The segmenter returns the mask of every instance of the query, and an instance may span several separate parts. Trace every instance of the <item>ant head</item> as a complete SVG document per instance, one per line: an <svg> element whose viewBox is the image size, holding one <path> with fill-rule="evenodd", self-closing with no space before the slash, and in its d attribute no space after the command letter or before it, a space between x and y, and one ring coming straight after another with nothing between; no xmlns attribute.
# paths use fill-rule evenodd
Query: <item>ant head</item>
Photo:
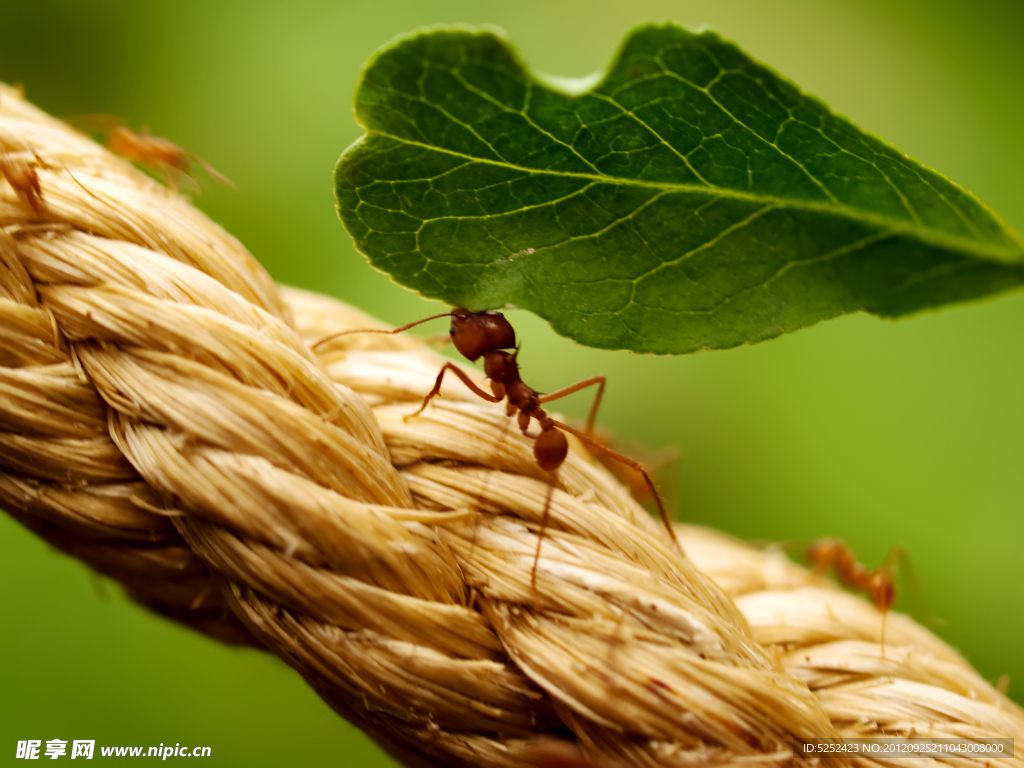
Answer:
<svg viewBox="0 0 1024 768"><path fill-rule="evenodd" d="M817 541L808 548L805 555L807 560L817 565L826 567L836 559L840 553L843 545L835 539L829 539L825 538Z"/></svg>
<svg viewBox="0 0 1024 768"><path fill-rule="evenodd" d="M534 441L534 455L539 466L546 471L552 471L561 466L565 459L568 451L568 440L560 430L549 424Z"/></svg>
<svg viewBox="0 0 1024 768"><path fill-rule="evenodd" d="M462 309L455 309L451 314L450 336L455 347L468 360L475 361L488 351L514 348L516 344L514 329L501 313L490 311L477 313Z"/></svg>
<svg viewBox="0 0 1024 768"><path fill-rule="evenodd" d="M890 573L885 569L879 569L871 574L867 591L870 598L879 611L886 612L890 610L895 600L895 587Z"/></svg>

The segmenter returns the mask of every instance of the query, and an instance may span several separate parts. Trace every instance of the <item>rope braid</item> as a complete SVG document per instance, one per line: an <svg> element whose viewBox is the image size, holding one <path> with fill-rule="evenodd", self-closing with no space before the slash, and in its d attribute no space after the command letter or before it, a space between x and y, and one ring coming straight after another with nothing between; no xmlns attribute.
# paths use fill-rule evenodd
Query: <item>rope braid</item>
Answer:
<svg viewBox="0 0 1024 768"><path fill-rule="evenodd" d="M177 195L0 85L0 155L36 173L38 196L0 177L0 506L41 538L122 583L136 602L223 641L265 647L295 668L328 703L408 765L523 766L535 764L542 739L566 740L598 765L778 764L790 762L793 737L900 735L1024 738L1024 714L942 642L904 616L889 616L885 655L877 642L881 617L873 607L771 552L756 551L715 532L680 525L683 558L644 511L576 442L558 475L534 590L530 576L548 487L527 439L503 427L503 413L453 383L420 417L405 421L431 387L442 360L413 337L348 335L313 354L314 342L337 332L380 325L338 301L275 285L243 247Z"/></svg>

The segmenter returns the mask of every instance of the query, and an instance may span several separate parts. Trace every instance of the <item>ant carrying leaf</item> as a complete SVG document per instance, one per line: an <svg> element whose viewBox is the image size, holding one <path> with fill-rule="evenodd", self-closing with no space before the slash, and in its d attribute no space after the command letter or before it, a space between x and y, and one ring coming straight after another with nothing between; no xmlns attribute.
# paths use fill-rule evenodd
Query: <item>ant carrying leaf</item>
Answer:
<svg viewBox="0 0 1024 768"><path fill-rule="evenodd" d="M516 416L521 433L533 441L534 458L541 469L554 475L565 461L569 447L565 433L573 435L597 451L639 473L656 504L660 517L671 540L681 549L663 503L650 475L643 465L603 444L592 436L594 423L607 381L603 375L594 376L544 396L522 382L517 361L518 350L514 330L503 314L495 311L473 312L461 307L449 312L436 315L390 330L353 330L335 334L316 343L313 348L321 347L336 338L353 333L400 333L426 322L443 317L451 317L450 337L456 349L471 363L483 358L485 376L490 380L490 393L480 388L460 369L449 361L443 365L432 388L417 411L404 418L417 417L439 393L445 374L450 371L480 398L492 403L506 402L506 412L509 417ZM541 406L592 386L598 387L583 431L552 419ZM535 587L540 551L549 517L554 485L549 483L531 576L531 585ZM533 420L540 428L538 435L528 432Z"/></svg>

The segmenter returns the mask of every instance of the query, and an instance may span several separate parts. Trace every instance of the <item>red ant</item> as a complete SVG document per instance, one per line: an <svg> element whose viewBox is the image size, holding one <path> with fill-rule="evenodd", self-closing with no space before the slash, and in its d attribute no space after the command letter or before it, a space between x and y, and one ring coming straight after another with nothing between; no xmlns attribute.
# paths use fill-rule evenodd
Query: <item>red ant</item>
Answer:
<svg viewBox="0 0 1024 768"><path fill-rule="evenodd" d="M174 188L172 174L177 173L192 178L190 172L190 160L196 162L218 183L233 189L234 185L231 181L199 157L188 152L166 138L152 135L144 128L136 133L123 126L117 126L107 134L106 147L114 153L133 161L159 169L170 186Z"/></svg>
<svg viewBox="0 0 1024 768"><path fill-rule="evenodd" d="M120 118L107 115L86 115L70 119L89 133L100 133L104 135L106 148L113 153L158 172L167 186L173 190L177 190L177 181L184 177L196 183L191 171L193 162L201 166L212 179L233 190L235 185L226 177L199 157L189 152L166 138L151 134L146 127L135 132L124 126Z"/></svg>
<svg viewBox="0 0 1024 768"><path fill-rule="evenodd" d="M806 556L808 560L814 563L817 574L824 574L831 565L839 581L846 586L866 594L878 611L882 612L881 644L884 656L885 621L888 612L892 607L896 598L896 592L891 565L894 559L903 555L904 549L898 545L891 551L884 564L878 569L871 571L857 561L855 554L846 544L836 539L825 538L816 542L807 549Z"/></svg>
<svg viewBox="0 0 1024 768"><path fill-rule="evenodd" d="M450 337L456 349L472 363L483 357L485 375L490 381L491 394L482 390L460 369L449 361L443 365L432 388L417 411L405 418L412 418L423 412L431 400L439 395L445 373L451 371L475 394L488 402L497 403L507 400L506 413L510 418L518 413L518 425L523 435L534 440L534 456L539 467L546 472L556 472L567 456L568 442L564 433L572 434L597 450L640 473L656 503L660 517L672 541L681 549L662 501L649 474L641 464L600 443L591 436L594 420L603 395L606 380L603 374L591 377L547 395L542 395L524 383L521 378L517 361L518 349L514 330L503 314L495 311L473 312L463 308L457 308L449 312L429 317L392 330L364 330L344 331L321 340L314 345L314 349L340 336L364 332L398 334L428 321L444 317L451 317ZM596 384L597 390L589 412L585 433L551 418L541 406ZM548 522L553 486L549 486L531 576L531 585L535 587L541 545ZM531 420L536 420L541 432L535 436L528 432Z"/></svg>

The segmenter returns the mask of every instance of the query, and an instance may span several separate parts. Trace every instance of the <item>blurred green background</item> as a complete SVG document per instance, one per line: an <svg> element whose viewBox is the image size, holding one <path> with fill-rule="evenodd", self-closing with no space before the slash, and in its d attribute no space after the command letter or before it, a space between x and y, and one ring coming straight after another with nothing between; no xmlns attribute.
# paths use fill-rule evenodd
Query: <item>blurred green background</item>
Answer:
<svg viewBox="0 0 1024 768"><path fill-rule="evenodd" d="M626 30L638 22L669 19L691 26L709 24L845 114L976 193L1019 230L1024 228L1023 2L978 0L969 4L934 0L630 0L472 0L303 3L177 0L146 3L0 0L0 80L24 83L30 99L56 115L110 113L166 136L201 156L236 182L236 194L206 182L197 204L244 242L278 280L338 296L396 324L426 316L431 307L364 264L334 216L331 173L339 153L360 134L349 108L361 64L378 46L417 26L448 21L504 26L525 60L538 70L575 77L605 66ZM1024 702L1024 562L1019 558L1024 525L1024 293L893 323L862 315L844 317L759 346L671 359L587 350L556 336L533 316L512 313L524 345L523 374L537 389L548 390L599 371L610 377L601 421L627 443L679 447L679 516L748 538L802 541L830 534L845 539L874 567L897 541L908 547L931 612L947 622L939 631L990 679L1010 674L1010 694ZM134 608L119 592L0 516L0 755L12 760L16 739L95 738L100 743L211 745L214 765L389 765L387 758L363 736L331 713L288 667L262 653L227 649ZM566 403L565 412L582 416L586 402Z"/></svg>

